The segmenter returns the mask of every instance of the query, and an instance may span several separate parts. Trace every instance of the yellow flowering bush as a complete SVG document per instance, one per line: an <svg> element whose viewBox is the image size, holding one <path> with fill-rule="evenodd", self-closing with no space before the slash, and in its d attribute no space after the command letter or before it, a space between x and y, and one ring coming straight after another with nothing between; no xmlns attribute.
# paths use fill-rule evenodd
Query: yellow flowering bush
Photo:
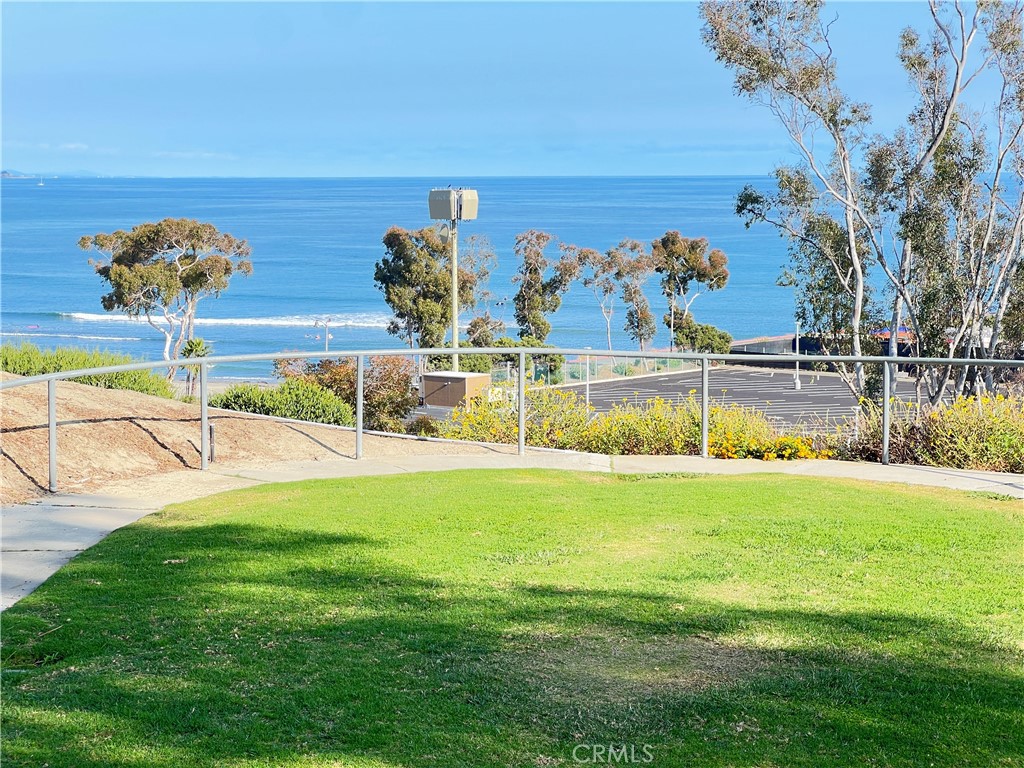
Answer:
<svg viewBox="0 0 1024 768"><path fill-rule="evenodd" d="M556 389L534 388L527 391L526 441L529 445L540 447L577 449L584 441L592 409L575 393ZM492 387L491 394L474 397L464 406L455 408L448 419L436 425L438 436L453 439L501 443L516 443L518 439L518 416L514 387Z"/></svg>
<svg viewBox="0 0 1024 768"><path fill-rule="evenodd" d="M776 431L763 413L755 409L732 404L713 405L709 410L709 455L721 458L762 458L767 451L769 443L775 439Z"/></svg>
<svg viewBox="0 0 1024 768"><path fill-rule="evenodd" d="M699 455L701 444L701 405L693 392L678 404L658 398L641 403L622 402L605 413L597 413L576 393L536 387L527 391L527 445L615 455ZM1024 397L995 395L960 398L951 404L919 408L915 404L893 400L890 433L890 457L892 462L1012 472L1024 472ZM762 412L734 404L714 403L709 410L709 454L717 458L776 460L842 458L878 461L881 457L881 407L866 402L857 420L827 435L809 437L781 434ZM518 418L513 388L494 396L475 398L467 407L455 409L449 419L436 425L439 437L499 443L516 443Z"/></svg>
<svg viewBox="0 0 1024 768"><path fill-rule="evenodd" d="M928 409L920 420L917 456L920 463L944 466L1014 472L1024 472L1024 402L1020 399L997 395L991 396L959 398L949 406Z"/></svg>
<svg viewBox="0 0 1024 768"><path fill-rule="evenodd" d="M532 446L577 450L612 455L697 455L701 447L701 403L692 395L678 404L658 398L639 404L624 401L605 413L598 413L575 393L550 389L530 389L527 393L526 442ZM761 412L736 405L716 405L709 410L709 453L720 458L760 458L768 460L826 457L808 438L779 435ZM448 420L437 425L438 436L447 438L489 442L516 443L518 418L513 391L508 389L497 394L475 398L464 407L455 409Z"/></svg>
<svg viewBox="0 0 1024 768"><path fill-rule="evenodd" d="M572 392L562 390L538 388L527 391L526 442L531 446L565 449L578 449L579 445L585 441L593 408L587 404L583 398ZM517 440L516 428L518 416L514 406L511 413L512 423L512 442Z"/></svg>
<svg viewBox="0 0 1024 768"><path fill-rule="evenodd" d="M918 408L916 404L891 400L890 459L894 462L971 469L1011 472L1024 472L1024 398L998 394L979 397L960 397L952 403ZM882 414L880 405L868 405L856 420L832 440L838 454L845 458L879 460L881 455Z"/></svg>
<svg viewBox="0 0 1024 768"><path fill-rule="evenodd" d="M677 405L660 398L649 400L642 404L632 404L625 401L614 406L609 412L596 415L591 422L584 442L577 449L597 453L616 455L682 455L699 453L701 436L700 427L700 406L691 398Z"/></svg>

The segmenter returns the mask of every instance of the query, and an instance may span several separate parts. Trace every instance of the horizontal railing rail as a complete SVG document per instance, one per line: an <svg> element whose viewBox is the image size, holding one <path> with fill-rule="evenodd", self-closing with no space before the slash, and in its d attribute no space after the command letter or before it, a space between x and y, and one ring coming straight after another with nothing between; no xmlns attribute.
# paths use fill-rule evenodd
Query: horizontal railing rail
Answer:
<svg viewBox="0 0 1024 768"><path fill-rule="evenodd" d="M701 374L701 434L702 456L707 457L709 412L708 373L713 362L731 363L784 362L792 364L854 363L885 366L882 399L882 464L889 464L891 366L914 365L989 368L1023 368L1024 360L991 359L789 354L751 354L608 350L536 347L486 347L471 349L474 355L517 357L518 454L525 455L526 382L527 358L557 355L589 358L616 357L631 359L683 360L699 363ZM356 460L363 458L363 384L366 358L385 356L448 356L466 354L466 349L438 348L383 349L306 352L286 352L149 361L50 373L0 381L0 391L42 383L48 384L47 412L49 467L49 491L57 492L57 430L56 383L63 380L132 371L176 368L198 369L200 390L201 470L208 469L210 450L208 372L216 365L296 359L310 360L355 358L357 363L356 434Z"/></svg>
<svg viewBox="0 0 1024 768"><path fill-rule="evenodd" d="M1024 360L1006 359L859 356L847 355L714 353L634 351L536 347L473 347L471 355L514 356L522 353L531 357L558 355L644 359L675 359L695 361L757 362L822 363L910 364L963 367L1024 367ZM204 366L253 362L265 362L283 359L335 359L378 356L450 356L455 354L466 355L469 348L461 347L458 351L448 348L417 348L362 350L342 350L311 352L286 352L148 361L43 374L0 382L0 390L53 380L63 380L90 375L100 375L127 371Z"/></svg>

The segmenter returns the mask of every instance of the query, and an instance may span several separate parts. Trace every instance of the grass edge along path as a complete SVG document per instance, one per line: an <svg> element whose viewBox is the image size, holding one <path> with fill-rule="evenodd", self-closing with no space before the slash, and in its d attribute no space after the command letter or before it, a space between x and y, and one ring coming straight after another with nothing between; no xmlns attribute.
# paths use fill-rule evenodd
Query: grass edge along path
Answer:
<svg viewBox="0 0 1024 768"><path fill-rule="evenodd" d="M571 766L603 745L655 766L1020 765L1024 749L1024 625L1021 605L1023 513L1019 500L941 490L792 477L618 476L534 470L448 472L269 485L172 506L112 534L3 615L3 765L104 766Z"/></svg>

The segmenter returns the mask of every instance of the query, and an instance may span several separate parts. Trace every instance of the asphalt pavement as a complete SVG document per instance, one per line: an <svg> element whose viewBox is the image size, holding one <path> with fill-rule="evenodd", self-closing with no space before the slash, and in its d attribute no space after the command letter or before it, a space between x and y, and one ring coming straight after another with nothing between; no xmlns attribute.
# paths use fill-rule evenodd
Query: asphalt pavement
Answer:
<svg viewBox="0 0 1024 768"><path fill-rule="evenodd" d="M738 366L713 367L709 372L709 395L712 401L732 403L761 410L770 418L784 424L810 426L839 424L853 415L857 406L856 400L838 375L805 371L800 373L800 390L796 389L796 371L780 369L760 369ZM623 402L638 404L657 397L677 404L692 395L699 400L701 389L701 371L695 370L678 373L650 375L595 382L590 384L590 400L597 411L606 411ZM915 395L914 383L908 379L900 379L896 388L897 396L910 401ZM583 396L586 384L563 387Z"/></svg>

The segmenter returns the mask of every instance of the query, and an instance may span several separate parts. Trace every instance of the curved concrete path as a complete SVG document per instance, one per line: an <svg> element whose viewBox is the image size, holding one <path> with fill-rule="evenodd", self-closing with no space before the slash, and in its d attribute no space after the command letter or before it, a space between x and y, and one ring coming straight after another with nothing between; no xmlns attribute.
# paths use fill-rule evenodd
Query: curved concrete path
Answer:
<svg viewBox="0 0 1024 768"><path fill-rule="evenodd" d="M1024 475L911 466L827 461L764 462L753 460L719 460L688 456L612 456L532 449L524 457L506 454L482 455L427 455L282 463L266 468L174 472L110 486L103 495L57 495L3 508L0 532L0 610L4 610L38 587L68 561L115 530L169 504L263 483L461 469L541 468L624 473L678 472L720 474L773 473L922 485L961 490L990 492L1020 498L1024 507Z"/></svg>

